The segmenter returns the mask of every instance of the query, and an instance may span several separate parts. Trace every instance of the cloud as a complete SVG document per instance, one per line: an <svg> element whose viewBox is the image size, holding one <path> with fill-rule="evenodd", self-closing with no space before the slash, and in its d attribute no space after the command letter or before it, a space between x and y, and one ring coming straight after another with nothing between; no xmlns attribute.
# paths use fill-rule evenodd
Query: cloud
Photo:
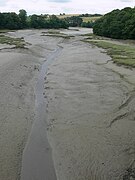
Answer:
<svg viewBox="0 0 135 180"><path fill-rule="evenodd" d="M135 0L94 0L95 1L89 0L0 0L0 11L3 12L14 12L19 13L17 12L21 9L25 9L26 10L28 15L33 14L55 14L66 13L77 14L82 13L80 14L89 13L91 14L98 13L104 14L113 10L114 9L121 9L125 7L134 7L135 5Z"/></svg>
<svg viewBox="0 0 135 180"><path fill-rule="evenodd" d="M3 6L5 6L7 2L7 0L0 0L0 7Z"/></svg>
<svg viewBox="0 0 135 180"><path fill-rule="evenodd" d="M46 0L49 2L62 3L72 2L70 1L72 0Z"/></svg>
<svg viewBox="0 0 135 180"><path fill-rule="evenodd" d="M133 2L133 0L121 0L121 2Z"/></svg>

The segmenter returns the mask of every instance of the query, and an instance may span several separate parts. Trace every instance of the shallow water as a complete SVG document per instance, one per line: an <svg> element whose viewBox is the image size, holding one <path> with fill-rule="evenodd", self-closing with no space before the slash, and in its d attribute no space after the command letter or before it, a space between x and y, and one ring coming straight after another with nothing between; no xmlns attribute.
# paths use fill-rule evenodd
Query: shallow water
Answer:
<svg viewBox="0 0 135 180"><path fill-rule="evenodd" d="M26 146L25 149L23 156L22 171L21 176L21 180L28 180L39 179L56 180L56 176L53 164L52 155L52 151L50 146L48 142L46 130L47 129L46 118L47 118L45 108L46 110L46 102L44 96L44 79L46 75L48 67L55 59L59 54L60 53L62 48L58 46L49 56L45 62L42 66L35 90L36 100L36 110L35 108L36 115L36 119L33 125L32 131Z"/></svg>

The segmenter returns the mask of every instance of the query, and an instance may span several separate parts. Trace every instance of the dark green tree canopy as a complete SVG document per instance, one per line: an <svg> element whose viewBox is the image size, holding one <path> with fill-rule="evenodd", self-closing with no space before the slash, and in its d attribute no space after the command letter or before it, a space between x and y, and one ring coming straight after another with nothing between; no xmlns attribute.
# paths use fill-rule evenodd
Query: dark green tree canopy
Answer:
<svg viewBox="0 0 135 180"><path fill-rule="evenodd" d="M86 22L82 22L81 27L90 28L92 28L94 24L94 22L93 21L90 21Z"/></svg>
<svg viewBox="0 0 135 180"><path fill-rule="evenodd" d="M116 9L109 13L108 13L96 21L93 28L93 32L97 35L104 36L112 38L121 39L135 39L135 8L132 8L128 7L121 10Z"/></svg>
<svg viewBox="0 0 135 180"><path fill-rule="evenodd" d="M16 13L0 13L0 29L20 29L21 27L21 23L20 19Z"/></svg>
<svg viewBox="0 0 135 180"><path fill-rule="evenodd" d="M63 19L59 19L58 17L54 15L50 16L45 14L46 15L38 15L34 14L31 16L27 16L27 12L25 10L21 9L19 12L19 14L13 13L0 13L0 29L17 29L34 28L68 28L69 26L67 22Z"/></svg>
<svg viewBox="0 0 135 180"><path fill-rule="evenodd" d="M81 17L77 16L73 16L65 18L65 21L68 21L66 22L70 25L68 26L75 27L80 27L83 21Z"/></svg>
<svg viewBox="0 0 135 180"><path fill-rule="evenodd" d="M53 29L62 28L68 28L68 24L64 19L60 19L56 16L55 15L49 16L48 17L43 15L35 15L35 14L31 16L30 19L30 27L35 28L55 28Z"/></svg>
<svg viewBox="0 0 135 180"><path fill-rule="evenodd" d="M21 27L24 28L28 27L27 26L27 12L25 10L21 9L20 11L19 9L19 15L18 15L20 19L21 23Z"/></svg>

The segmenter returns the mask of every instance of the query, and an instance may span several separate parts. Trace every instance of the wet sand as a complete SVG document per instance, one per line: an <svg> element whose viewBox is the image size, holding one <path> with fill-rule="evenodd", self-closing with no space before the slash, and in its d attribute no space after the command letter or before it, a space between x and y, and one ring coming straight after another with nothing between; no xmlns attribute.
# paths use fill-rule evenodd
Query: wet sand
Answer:
<svg viewBox="0 0 135 180"><path fill-rule="evenodd" d="M22 154L31 131L32 125L36 118L35 105L35 89L40 71L42 65L47 58L55 49L58 43L62 39L56 39L54 42L54 39L40 36L42 31L34 30L26 30L24 31L20 31L8 33L7 35L13 37L24 37L25 41L29 43L25 49L13 49L13 46L5 45L0 45L0 99L0 153L0 180L16 180L20 179L20 175L22 163Z"/></svg>
<svg viewBox="0 0 135 180"><path fill-rule="evenodd" d="M1 87L0 96L0 159L0 180L11 180L20 179L21 165L22 167L22 173L21 178L24 180L31 180L35 179L42 180L56 179L61 180L123 180L133 179L135 166L135 138L134 140L135 130L134 126L135 120L135 114L134 110L135 100L135 95L134 91L135 85L135 74L133 69L128 69L123 67L119 67L112 63L110 57L104 53L103 49L97 48L92 45L80 41L83 37L78 35L88 33L88 29L83 31L63 30L62 32L76 36L68 39L44 36L40 36L44 30L28 30L9 33L10 36L17 37L23 37L29 44L26 49L11 49L5 45L0 45L0 83ZM42 74L41 67L51 56L58 47L62 48L60 53L53 57L54 60L48 65L47 74ZM43 90L36 90L41 74L44 82L43 86ZM38 102L43 100L43 104L37 103L37 99L38 93L40 96Z"/></svg>
<svg viewBox="0 0 135 180"><path fill-rule="evenodd" d="M103 53L104 50L82 42L80 42L77 37L65 43L62 44L63 50L60 56L54 61L49 70L45 83L45 92L47 96L48 106L47 110L48 114L47 124L48 122L48 136L52 149L55 168L56 169L57 179L62 180L118 180L134 178L135 158L135 138L134 140L135 130L134 126L135 122L134 118L135 114L134 108L135 102L134 83L135 77L134 70L127 69L123 67L119 67L112 63L110 57Z"/></svg>

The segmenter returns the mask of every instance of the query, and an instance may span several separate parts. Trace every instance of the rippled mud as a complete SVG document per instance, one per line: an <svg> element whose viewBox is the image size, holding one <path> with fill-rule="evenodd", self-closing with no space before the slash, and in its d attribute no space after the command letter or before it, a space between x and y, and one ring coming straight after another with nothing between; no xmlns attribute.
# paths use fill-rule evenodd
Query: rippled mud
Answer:
<svg viewBox="0 0 135 180"><path fill-rule="evenodd" d="M133 79L135 79L134 70L130 70L123 67L118 67L112 63L110 57L103 53L104 50L92 46L86 43L81 42L79 37L76 36L74 39L62 44L63 48L62 52L58 58L54 61L49 70L45 83L45 92L48 103L47 107L48 117L47 121L48 125L48 137L52 148L54 161L57 177L60 180L96 180L100 179L105 180L135 179L134 169L135 163L135 138L134 140L135 130L134 126L135 122L135 113L134 109L135 101L135 96Z"/></svg>
<svg viewBox="0 0 135 180"><path fill-rule="evenodd" d="M62 37L41 36L48 30L25 30L7 33L10 37L23 37L27 45L24 49L16 49L12 46L6 45L0 45L0 83L1 87L0 96L0 111L1 115L0 120L0 179L5 180L21 179L24 180L42 179L75 180L128 180L135 179L135 127L135 113L134 109L135 103L135 70L117 66L113 64L110 57L106 54L104 50L96 47L88 43L84 43L82 34L92 33L90 29L71 29L60 31L66 35ZM67 34L70 38L65 38Z"/></svg>

